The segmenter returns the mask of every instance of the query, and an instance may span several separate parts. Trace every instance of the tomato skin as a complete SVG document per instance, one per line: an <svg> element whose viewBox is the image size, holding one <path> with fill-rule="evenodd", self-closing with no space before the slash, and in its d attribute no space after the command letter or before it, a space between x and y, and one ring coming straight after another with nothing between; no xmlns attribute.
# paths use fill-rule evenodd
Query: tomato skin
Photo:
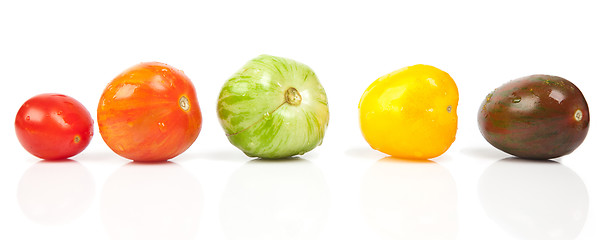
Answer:
<svg viewBox="0 0 614 240"><path fill-rule="evenodd" d="M137 64L126 70L109 83L101 96L97 111L97 116L100 133L106 144L116 153L126 158L136 161L164 161L172 158L182 153L189 148L199 135L202 122L202 117L194 86L187 76L181 71L166 64L154 62Z"/></svg>
<svg viewBox="0 0 614 240"><path fill-rule="evenodd" d="M322 143L329 120L328 100L324 89L313 70L305 64L286 58L263 54L249 61L238 71L227 80L219 94L217 108L218 118L230 142L250 157L257 157L267 159L282 159L297 155L301 155L314 149Z"/></svg>
<svg viewBox="0 0 614 240"><path fill-rule="evenodd" d="M65 95L59 94L46 93L35 96L26 101L21 107L16 115L15 124L16 135L23 147L34 156L48 160L59 160L71 157L83 151L89 144L93 135L93 120L90 114L82 104L73 98Z"/></svg>
<svg viewBox="0 0 614 240"><path fill-rule="evenodd" d="M584 140L588 132L590 121L590 117L588 105L581 91L571 82L561 77L546 75L531 75L508 82L487 95L481 106L478 116L478 126L485 139L493 146L505 152L518 157L528 159L549 159L564 156L574 151Z"/></svg>
<svg viewBox="0 0 614 240"><path fill-rule="evenodd" d="M457 109L459 98L459 93L455 82L449 74L433 66L419 64L396 70L377 79L364 91L359 103L359 122L363 136L372 148L395 157L415 160L436 158L446 152L455 140L458 124Z"/></svg>

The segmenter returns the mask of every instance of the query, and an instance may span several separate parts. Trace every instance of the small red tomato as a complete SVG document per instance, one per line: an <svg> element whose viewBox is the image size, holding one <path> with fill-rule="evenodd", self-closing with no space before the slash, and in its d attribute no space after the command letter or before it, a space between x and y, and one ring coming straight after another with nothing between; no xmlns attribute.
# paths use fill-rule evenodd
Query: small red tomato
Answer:
<svg viewBox="0 0 614 240"><path fill-rule="evenodd" d="M149 63L142 63L126 70L108 84L100 99L97 112L97 116L100 133L106 144L116 153L126 158L136 161L162 161L170 159L187 150L196 139L199 134L201 127L202 118L194 86L187 76L181 71L163 63L151 62Z"/></svg>
<svg viewBox="0 0 614 240"><path fill-rule="evenodd" d="M29 99L22 105L17 114L15 121L15 127L17 136L22 146L29 152L39 158L50 160L66 159L83 151L89 144L93 135L93 120L90 114L82 104L73 98L59 94L40 94Z"/></svg>

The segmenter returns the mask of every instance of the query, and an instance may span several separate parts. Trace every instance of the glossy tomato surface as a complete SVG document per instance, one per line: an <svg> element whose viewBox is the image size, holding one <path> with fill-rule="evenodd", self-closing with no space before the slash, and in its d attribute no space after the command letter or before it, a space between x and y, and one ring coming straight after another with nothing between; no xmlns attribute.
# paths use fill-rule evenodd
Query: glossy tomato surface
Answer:
<svg viewBox="0 0 614 240"><path fill-rule="evenodd" d="M162 161L170 159L182 153L190 147L200 133L202 118L194 86L187 76L181 71L166 64L154 62L137 64L123 72L107 85L100 99L97 112L97 116L100 132L106 144L116 153L126 158L136 161Z"/></svg>
<svg viewBox="0 0 614 240"><path fill-rule="evenodd" d="M481 132L485 139L495 147L503 151L521 158L534 159L547 159L559 157L570 153L576 149L584 140L589 129L590 117L588 105L581 91L571 82L561 77L546 75L532 75L508 82L487 95L481 106L478 116L478 124Z"/></svg>
<svg viewBox="0 0 614 240"><path fill-rule="evenodd" d="M449 74L433 66L419 64L399 69L377 79L365 90L359 104L359 121L363 136L372 148L395 157L409 159L429 159L437 157L446 152L455 140L458 122L457 109L459 98L459 92L455 82Z"/></svg>
<svg viewBox="0 0 614 240"><path fill-rule="evenodd" d="M90 114L84 106L75 99L65 95L59 94L40 94L29 99L22 105L17 114L15 121L16 134L22 146L29 152L35 156L43 159L52 160L66 159L83 151L89 144L93 135L93 120Z"/></svg>

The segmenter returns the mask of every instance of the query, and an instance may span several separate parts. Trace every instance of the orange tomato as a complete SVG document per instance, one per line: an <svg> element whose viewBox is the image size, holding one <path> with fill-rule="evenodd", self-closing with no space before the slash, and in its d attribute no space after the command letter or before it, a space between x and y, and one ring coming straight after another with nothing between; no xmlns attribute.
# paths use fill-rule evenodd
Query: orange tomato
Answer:
<svg viewBox="0 0 614 240"><path fill-rule="evenodd" d="M188 149L196 139L201 129L202 118L194 87L188 77L181 71L163 63L152 62L139 64L125 71L108 84L100 99L97 111L97 116L100 133L107 145L116 153L126 158L136 161L162 161L173 158Z"/></svg>
<svg viewBox="0 0 614 240"><path fill-rule="evenodd" d="M359 104L360 120L360 126L364 137L372 148L396 157L416 159L428 159L436 157L444 153L454 141L457 129L457 107L459 96L457 87L453 79L445 72L434 67L426 65L416 65L397 70L376 80L367 88L362 97Z"/></svg>

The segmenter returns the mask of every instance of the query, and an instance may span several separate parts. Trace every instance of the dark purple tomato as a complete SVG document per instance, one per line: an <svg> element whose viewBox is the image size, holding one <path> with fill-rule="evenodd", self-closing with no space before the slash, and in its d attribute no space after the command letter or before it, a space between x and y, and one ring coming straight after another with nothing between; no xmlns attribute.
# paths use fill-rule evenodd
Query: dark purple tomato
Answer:
<svg viewBox="0 0 614 240"><path fill-rule="evenodd" d="M479 129L486 140L495 147L505 152L521 158L534 159L549 159L559 157L571 153L581 144L587 135L590 119L588 105L581 91L571 82L561 77L545 75L533 75L517 79L503 85L487 95L481 106L478 116Z"/></svg>

